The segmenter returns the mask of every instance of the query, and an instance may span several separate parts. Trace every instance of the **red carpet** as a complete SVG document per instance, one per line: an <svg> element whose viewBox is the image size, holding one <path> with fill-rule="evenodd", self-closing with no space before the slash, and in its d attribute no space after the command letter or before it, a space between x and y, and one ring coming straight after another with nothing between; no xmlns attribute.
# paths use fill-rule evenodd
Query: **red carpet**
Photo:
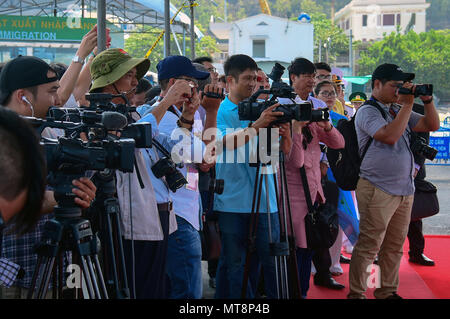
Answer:
<svg viewBox="0 0 450 319"><path fill-rule="evenodd" d="M436 262L435 267L429 267L413 264L408 262L408 241L406 241L404 248L404 253L400 268L400 282L398 292L399 295L406 299L450 299L450 236L425 235L425 254ZM340 283L344 284L346 288L340 291L336 291L320 287L314 285L312 277L311 276L310 287L308 294L308 299L345 299L349 291L348 286L348 276L349 264L341 264L345 274L333 278ZM368 289L366 295L368 299L374 299L373 293L374 289Z"/></svg>

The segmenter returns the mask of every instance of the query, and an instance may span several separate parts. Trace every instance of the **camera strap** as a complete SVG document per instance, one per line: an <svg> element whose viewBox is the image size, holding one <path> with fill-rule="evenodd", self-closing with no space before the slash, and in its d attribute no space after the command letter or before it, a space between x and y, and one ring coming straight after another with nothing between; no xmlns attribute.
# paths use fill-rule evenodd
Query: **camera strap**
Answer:
<svg viewBox="0 0 450 319"><path fill-rule="evenodd" d="M300 168L300 173L302 181L303 187L304 192L306 201L308 208L308 214L313 214L314 212L314 208L311 197L309 186L306 173L306 170L304 166L303 166L301 167Z"/></svg>
<svg viewBox="0 0 450 319"><path fill-rule="evenodd" d="M134 165L136 170L136 174L140 185L141 189L144 189L145 187L144 183L143 183L142 179L137 163L136 159L134 159Z"/></svg>

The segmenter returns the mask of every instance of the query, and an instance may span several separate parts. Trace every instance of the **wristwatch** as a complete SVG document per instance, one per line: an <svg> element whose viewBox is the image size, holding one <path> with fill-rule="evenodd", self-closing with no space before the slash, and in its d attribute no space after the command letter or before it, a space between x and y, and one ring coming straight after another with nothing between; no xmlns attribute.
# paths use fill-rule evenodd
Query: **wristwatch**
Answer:
<svg viewBox="0 0 450 319"><path fill-rule="evenodd" d="M82 59L77 55L76 54L72 60L72 62L77 63L82 63L80 64L84 65L85 61L86 60Z"/></svg>

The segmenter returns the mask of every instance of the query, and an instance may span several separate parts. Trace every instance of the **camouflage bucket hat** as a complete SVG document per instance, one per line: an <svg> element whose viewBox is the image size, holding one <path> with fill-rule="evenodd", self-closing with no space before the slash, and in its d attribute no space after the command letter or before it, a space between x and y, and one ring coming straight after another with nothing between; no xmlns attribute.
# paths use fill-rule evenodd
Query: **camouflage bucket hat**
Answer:
<svg viewBox="0 0 450 319"><path fill-rule="evenodd" d="M95 57L90 67L90 70L93 82L90 92L98 88L104 87L117 81L129 71L136 66L137 73L136 76L138 80L144 77L150 66L150 60L143 58L132 58L124 49L112 48L102 52Z"/></svg>

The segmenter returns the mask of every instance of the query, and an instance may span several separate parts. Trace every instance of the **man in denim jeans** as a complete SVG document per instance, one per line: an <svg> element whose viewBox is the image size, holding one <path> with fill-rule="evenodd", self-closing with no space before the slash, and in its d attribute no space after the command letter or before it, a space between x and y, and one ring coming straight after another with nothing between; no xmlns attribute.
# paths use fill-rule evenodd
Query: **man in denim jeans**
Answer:
<svg viewBox="0 0 450 319"><path fill-rule="evenodd" d="M255 122L239 120L238 109L239 102L251 96L257 83L257 64L253 59L245 55L240 54L231 56L225 63L224 67L229 94L221 104L217 118L217 127L223 136L222 141L224 145L222 157L217 160L216 169L216 178L224 180L224 193L215 195L214 210L219 214L219 226L221 234L221 253L216 278L216 298L231 298L235 299L241 297L252 208L252 197L256 175L256 167L249 166L249 145L256 141L260 129L266 128L283 113L272 111L277 105L267 108ZM261 189L261 204L259 208L259 215L256 227L255 252L250 263L249 282L246 298L254 298L260 269L262 265L264 274L265 290L268 298L277 298L275 267L275 258L269 254L269 230L272 236L271 242L279 242L280 231L275 187L272 173L269 173L267 190L263 182ZM280 127L281 142L280 147L285 154L289 153L292 142L290 135L289 123L285 123ZM245 161L241 162L239 158L245 153ZM269 208L266 202L266 192L269 198ZM229 162L230 154L233 161Z"/></svg>
<svg viewBox="0 0 450 319"><path fill-rule="evenodd" d="M169 282L169 299L202 299L202 280L201 263L202 251L199 231L201 214L200 203L200 195L198 187L198 169L207 170L214 164L202 163L203 158L202 154L193 154L193 160L186 162L180 170L188 183L170 194L173 200L173 207L176 217L178 229L169 236L166 271ZM180 103L171 106L162 118L159 127L159 131L173 137L180 124L186 124L191 125L190 130L195 137L194 143L201 144L210 142L202 138L203 123L197 110L200 104L200 99L198 91L198 81L208 79L210 73L197 70L189 59L183 56L169 56L157 64L158 80L162 89L161 96L165 96L170 88L178 82L187 82L191 87L190 104L195 105L192 113L187 116L184 111L187 107L187 103ZM215 133L217 112L221 99L209 98L204 98L203 105L206 115L204 129L212 129ZM219 88L208 84L205 88L205 92L218 92Z"/></svg>

